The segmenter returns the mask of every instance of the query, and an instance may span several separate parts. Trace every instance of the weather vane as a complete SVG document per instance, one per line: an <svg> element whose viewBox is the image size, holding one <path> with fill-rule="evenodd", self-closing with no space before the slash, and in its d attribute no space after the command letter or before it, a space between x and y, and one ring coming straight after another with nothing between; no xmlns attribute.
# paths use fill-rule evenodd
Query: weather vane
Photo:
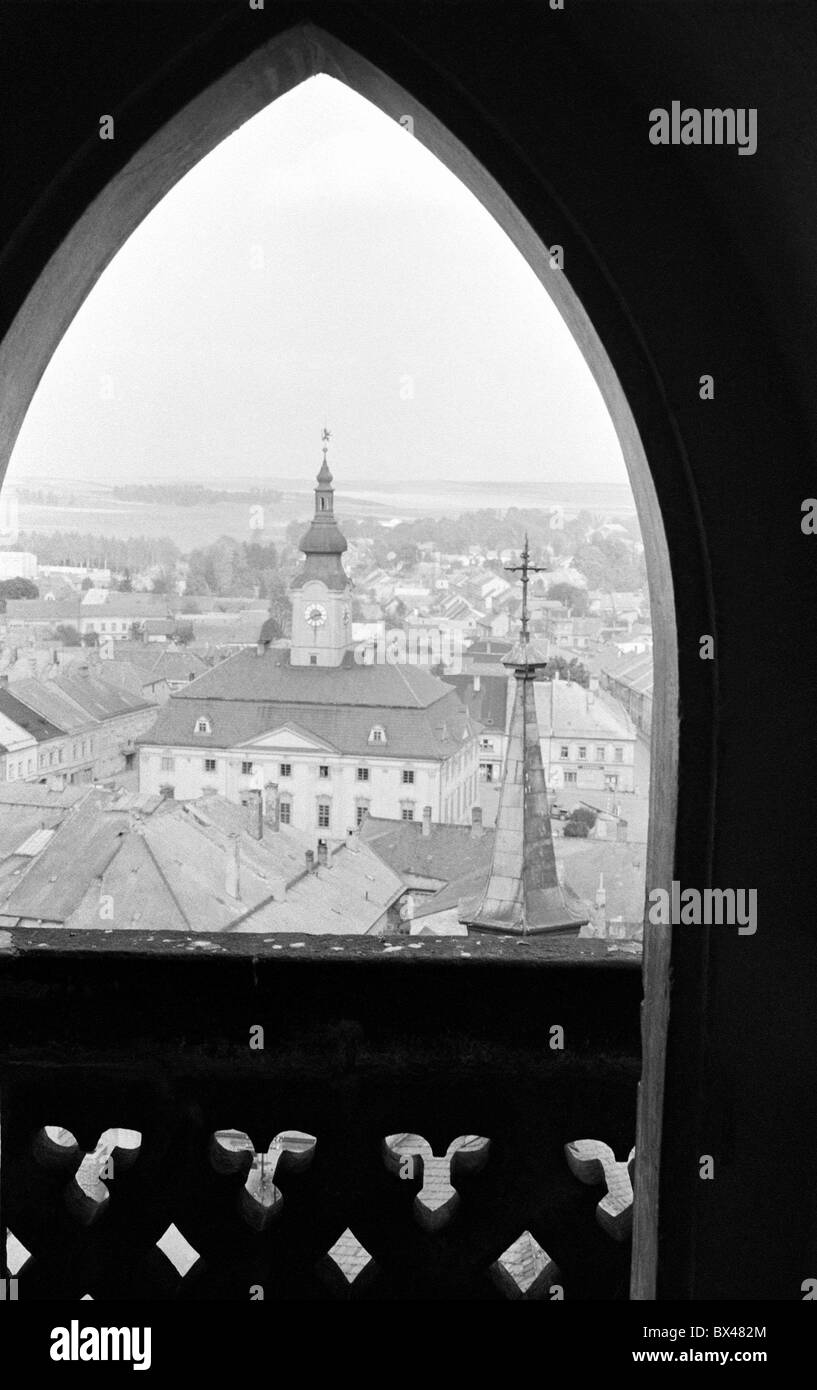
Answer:
<svg viewBox="0 0 817 1390"><path fill-rule="evenodd" d="M520 574L522 585L521 640L524 645L529 641L527 593L530 573L546 572L547 567L543 565L536 566L530 562L528 535L526 532L524 548L521 553L519 565L509 565L504 567L506 571Z"/></svg>
<svg viewBox="0 0 817 1390"><path fill-rule="evenodd" d="M331 437L331 432L324 426L322 433L322 440L324 457L326 456L328 443Z"/></svg>

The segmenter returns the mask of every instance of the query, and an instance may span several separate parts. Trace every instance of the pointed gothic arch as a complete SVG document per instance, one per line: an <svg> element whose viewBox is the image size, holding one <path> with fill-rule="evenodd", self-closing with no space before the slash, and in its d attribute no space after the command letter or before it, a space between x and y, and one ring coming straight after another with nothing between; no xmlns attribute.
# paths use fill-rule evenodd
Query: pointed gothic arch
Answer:
<svg viewBox="0 0 817 1390"><path fill-rule="evenodd" d="M7 385L0 411L0 475L2 479L22 420L47 364L81 304L128 236L171 188L227 136L279 96L313 75L327 74L347 84L422 141L483 204L521 252L554 301L580 347L607 405L625 455L644 540L654 623L655 694L647 878L648 886L670 887L675 855L678 748L678 668L672 570L655 480L660 475L669 498L669 478L680 481L686 515L697 515L672 415L641 339L604 267L603 260L560 200L484 122L474 146L496 151L495 167L508 173L502 181L446 125L373 62L326 31L306 22L268 40L179 108L97 192L43 268L0 345L0 374ZM644 976L643 1065L639 1107L632 1298L654 1298L657 1257L658 1152L660 1143L671 929L662 927L645 942ZM708 565L699 529L689 541L704 574ZM518 189L527 189L527 216L519 209ZM478 125L482 118L465 104L465 117ZM423 93L433 101L436 72ZM517 190L515 202L505 188Z"/></svg>

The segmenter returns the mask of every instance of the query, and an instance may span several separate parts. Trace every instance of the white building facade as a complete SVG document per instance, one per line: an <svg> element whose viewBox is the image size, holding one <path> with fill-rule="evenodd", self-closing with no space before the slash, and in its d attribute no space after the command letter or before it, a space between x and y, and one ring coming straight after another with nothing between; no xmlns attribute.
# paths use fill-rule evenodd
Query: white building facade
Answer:
<svg viewBox="0 0 817 1390"><path fill-rule="evenodd" d="M281 821L330 841L343 839L367 814L386 819L421 820L424 807L430 807L435 821L467 824L478 798L479 732L455 691L421 665L396 663L389 652L370 660L356 648L351 624L351 584L341 561L347 544L335 521L332 479L325 457L317 480L314 518L300 545L306 561L291 585L292 638L289 650L275 644L275 627L265 622L256 648L238 652L170 697L150 734L140 741L139 776L140 790L192 800L214 791L236 803L252 788L262 790L267 816L275 805Z"/></svg>

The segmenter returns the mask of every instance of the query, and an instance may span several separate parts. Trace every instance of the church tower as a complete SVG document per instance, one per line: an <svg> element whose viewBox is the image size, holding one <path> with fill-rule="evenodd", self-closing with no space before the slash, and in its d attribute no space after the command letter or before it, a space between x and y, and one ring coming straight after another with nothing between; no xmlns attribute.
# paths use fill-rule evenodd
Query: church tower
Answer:
<svg viewBox="0 0 817 1390"><path fill-rule="evenodd" d="M559 878L555 858L533 685L548 663L544 653L529 639L527 589L530 574L541 568L530 563L527 535L520 565L505 568L521 574L523 595L520 640L502 662L514 672L515 686L505 766L496 821L493 856L488 881L479 901L465 905L459 919L473 929L515 935L555 933L576 936L588 920L587 914L569 906Z"/></svg>
<svg viewBox="0 0 817 1390"><path fill-rule="evenodd" d="M343 567L342 556L347 548L347 541L339 529L334 513L334 494L332 475L326 460L330 431L323 429L323 461L316 480L314 517L299 546L305 557L304 565L290 586L292 609L292 632L290 663L296 665L339 666L351 645L351 584Z"/></svg>

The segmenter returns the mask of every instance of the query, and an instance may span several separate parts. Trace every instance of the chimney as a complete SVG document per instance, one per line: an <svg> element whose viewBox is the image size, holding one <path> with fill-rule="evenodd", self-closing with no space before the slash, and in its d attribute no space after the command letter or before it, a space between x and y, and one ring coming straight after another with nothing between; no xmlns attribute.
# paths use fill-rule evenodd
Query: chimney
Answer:
<svg viewBox="0 0 817 1390"><path fill-rule="evenodd" d="M246 793L243 802L245 810L245 818L247 831L255 840L263 840L263 804L261 789L253 788Z"/></svg>
<svg viewBox="0 0 817 1390"><path fill-rule="evenodd" d="M271 894L274 902L278 903L287 901L287 884L285 878L276 876L271 881Z"/></svg>
<svg viewBox="0 0 817 1390"><path fill-rule="evenodd" d="M475 805L471 811L471 834L472 838L480 838L483 832L483 812L481 806Z"/></svg>
<svg viewBox="0 0 817 1390"><path fill-rule="evenodd" d="M278 783L266 782L264 789L264 819L269 829L274 832L278 832L280 825L280 815L278 795Z"/></svg>
<svg viewBox="0 0 817 1390"><path fill-rule="evenodd" d="M307 850L305 853L305 861L307 874L315 871L315 853L311 850Z"/></svg>
<svg viewBox="0 0 817 1390"><path fill-rule="evenodd" d="M431 833L432 806L426 806L423 808L422 819L422 833L423 837L429 837Z"/></svg>
<svg viewBox="0 0 817 1390"><path fill-rule="evenodd" d="M359 838L357 830L351 827L347 829L346 840L346 849L356 853L359 848Z"/></svg>
<svg viewBox="0 0 817 1390"><path fill-rule="evenodd" d="M317 863L319 867L328 867L328 850L326 842L323 840L319 840L317 848Z"/></svg>
<svg viewBox="0 0 817 1390"><path fill-rule="evenodd" d="M225 867L225 890L227 895L240 902L240 838L238 834L230 834L230 842L226 850Z"/></svg>

